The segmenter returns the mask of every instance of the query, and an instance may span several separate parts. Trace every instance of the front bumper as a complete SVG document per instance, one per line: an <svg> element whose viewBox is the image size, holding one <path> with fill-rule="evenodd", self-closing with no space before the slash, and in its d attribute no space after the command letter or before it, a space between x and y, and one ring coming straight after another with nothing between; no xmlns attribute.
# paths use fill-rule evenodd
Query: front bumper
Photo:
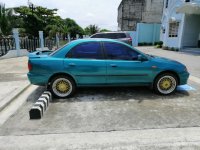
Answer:
<svg viewBox="0 0 200 150"><path fill-rule="evenodd" d="M187 84L188 80L190 74L188 72L184 72L184 73L179 74L180 80L179 85L183 85Z"/></svg>

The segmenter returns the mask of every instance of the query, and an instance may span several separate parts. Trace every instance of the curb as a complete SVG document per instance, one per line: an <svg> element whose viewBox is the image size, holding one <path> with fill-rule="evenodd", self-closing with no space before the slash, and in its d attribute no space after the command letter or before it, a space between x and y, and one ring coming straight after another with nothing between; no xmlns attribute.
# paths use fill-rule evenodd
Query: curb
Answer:
<svg viewBox="0 0 200 150"><path fill-rule="evenodd" d="M30 120L37 119L41 119L44 115L44 113L47 109L50 103L51 100L52 102L52 94L48 91L44 91L42 95L40 97L35 103L32 108L31 108L29 112Z"/></svg>
<svg viewBox="0 0 200 150"><path fill-rule="evenodd" d="M0 103L0 112L3 110L15 99L27 89L31 84L30 83L25 86L14 95L10 98L4 103L2 103L4 104Z"/></svg>

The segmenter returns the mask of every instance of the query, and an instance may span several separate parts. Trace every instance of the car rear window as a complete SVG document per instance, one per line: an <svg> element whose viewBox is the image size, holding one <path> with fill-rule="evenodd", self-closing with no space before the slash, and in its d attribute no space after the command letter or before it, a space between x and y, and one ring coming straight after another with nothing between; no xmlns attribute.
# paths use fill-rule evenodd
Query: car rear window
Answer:
<svg viewBox="0 0 200 150"><path fill-rule="evenodd" d="M126 38L126 34L124 33L105 33L101 34L97 34L91 37L94 38L102 38L115 39Z"/></svg>

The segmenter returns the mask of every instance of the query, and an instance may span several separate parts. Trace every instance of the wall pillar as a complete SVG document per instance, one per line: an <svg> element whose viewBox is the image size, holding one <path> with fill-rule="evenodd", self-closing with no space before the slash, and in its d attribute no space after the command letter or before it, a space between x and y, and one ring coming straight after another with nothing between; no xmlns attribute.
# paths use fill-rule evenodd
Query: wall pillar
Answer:
<svg viewBox="0 0 200 150"><path fill-rule="evenodd" d="M43 31L39 31L39 32L40 46L41 50L44 50L44 44Z"/></svg>
<svg viewBox="0 0 200 150"><path fill-rule="evenodd" d="M59 36L57 32L56 35L56 47L59 48L60 46L59 40Z"/></svg>
<svg viewBox="0 0 200 150"><path fill-rule="evenodd" d="M68 42L71 42L70 34L68 34Z"/></svg>
<svg viewBox="0 0 200 150"><path fill-rule="evenodd" d="M76 34L76 39L79 39L79 34Z"/></svg>
<svg viewBox="0 0 200 150"><path fill-rule="evenodd" d="M19 36L19 32L17 28L13 28L13 36L15 40L15 44L17 52L17 57L21 56L20 55L20 47Z"/></svg>

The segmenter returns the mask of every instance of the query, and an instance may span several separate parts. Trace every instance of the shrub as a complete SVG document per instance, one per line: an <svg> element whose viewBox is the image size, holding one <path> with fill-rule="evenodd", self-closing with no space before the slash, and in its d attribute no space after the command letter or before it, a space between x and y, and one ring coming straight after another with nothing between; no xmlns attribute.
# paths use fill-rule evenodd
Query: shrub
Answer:
<svg viewBox="0 0 200 150"><path fill-rule="evenodd" d="M163 46L163 48L162 46L163 50L168 50L170 48L167 46Z"/></svg>
<svg viewBox="0 0 200 150"><path fill-rule="evenodd" d="M143 42L143 45L145 46L149 45L145 42Z"/></svg>
<svg viewBox="0 0 200 150"><path fill-rule="evenodd" d="M175 51L175 48L173 47L170 48L171 51Z"/></svg>
<svg viewBox="0 0 200 150"><path fill-rule="evenodd" d="M156 47L157 48L162 48L162 46L157 44Z"/></svg>
<svg viewBox="0 0 200 150"><path fill-rule="evenodd" d="M143 46L143 43L138 43L138 46Z"/></svg>
<svg viewBox="0 0 200 150"><path fill-rule="evenodd" d="M160 41L156 43L159 45L163 45L163 43L164 42Z"/></svg>

